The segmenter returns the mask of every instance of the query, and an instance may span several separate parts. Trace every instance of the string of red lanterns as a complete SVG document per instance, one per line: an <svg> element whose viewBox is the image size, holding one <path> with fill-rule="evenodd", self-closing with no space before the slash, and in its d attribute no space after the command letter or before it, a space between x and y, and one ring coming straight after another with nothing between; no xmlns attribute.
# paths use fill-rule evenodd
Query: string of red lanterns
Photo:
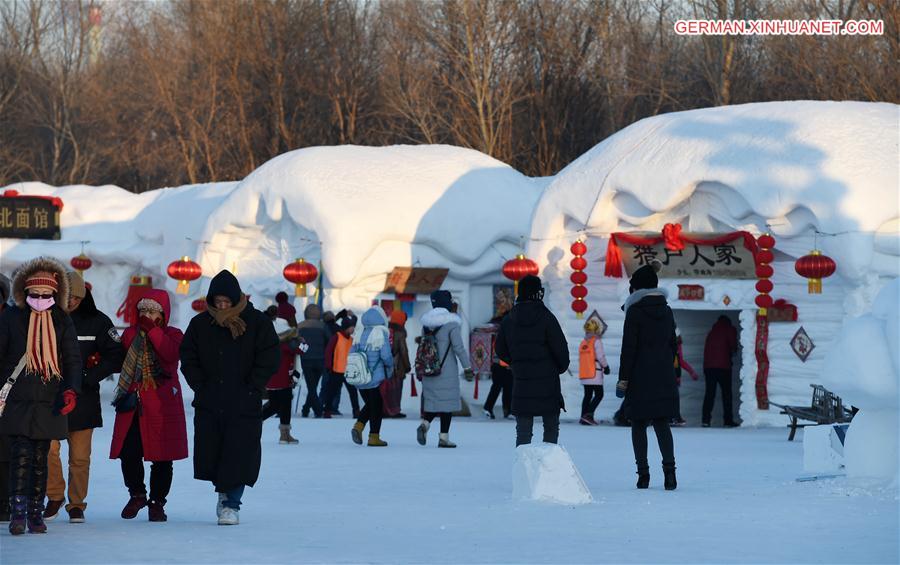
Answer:
<svg viewBox="0 0 900 565"><path fill-rule="evenodd" d="M539 272L539 267L534 261L525 257L525 255L520 253L513 259L508 260L503 266L502 271L503 275L514 282L514 294L518 297L518 284L520 280L529 275L537 276Z"/></svg>
<svg viewBox="0 0 900 565"><path fill-rule="evenodd" d="M771 234L765 233L759 237L757 241L759 249L755 256L756 266L756 274L759 280L756 284L756 289L760 294L756 297L755 302L759 309L759 315L763 317L767 316L767 309L771 307L774 302L770 294L775 286L770 279L774 275L774 270L771 265L774 261L774 254L771 250L775 244L775 239Z"/></svg>
<svg viewBox="0 0 900 565"><path fill-rule="evenodd" d="M584 271L587 266L587 261L583 258L587 251L586 245L579 239L572 244L570 250L574 257L569 264L574 271L570 276L570 280L574 285L571 290L571 294L574 299L571 305L572 310L576 313L576 318L581 319L587 308L587 302L585 301L588 291L585 285L587 281L587 275Z"/></svg>

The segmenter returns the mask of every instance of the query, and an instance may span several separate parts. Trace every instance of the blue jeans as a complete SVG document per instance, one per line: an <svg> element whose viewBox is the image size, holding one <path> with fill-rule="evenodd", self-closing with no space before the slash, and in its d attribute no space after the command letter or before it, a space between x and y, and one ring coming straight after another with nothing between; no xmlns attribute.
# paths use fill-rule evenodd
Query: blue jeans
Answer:
<svg viewBox="0 0 900 565"><path fill-rule="evenodd" d="M242 495L243 495L245 487L243 484L223 492L227 498L222 502L223 506L236 510L240 509Z"/></svg>

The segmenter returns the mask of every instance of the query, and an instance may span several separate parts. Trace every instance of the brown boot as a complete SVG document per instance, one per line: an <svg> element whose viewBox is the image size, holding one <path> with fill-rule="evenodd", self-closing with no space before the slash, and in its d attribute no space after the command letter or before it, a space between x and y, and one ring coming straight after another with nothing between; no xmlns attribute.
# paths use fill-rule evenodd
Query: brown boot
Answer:
<svg viewBox="0 0 900 565"><path fill-rule="evenodd" d="M149 521L154 522L163 522L167 521L167 516L164 510L164 502L149 501L148 506Z"/></svg>
<svg viewBox="0 0 900 565"><path fill-rule="evenodd" d="M290 435L291 425L279 425L280 435L279 444L297 444L300 442L298 440Z"/></svg>
<svg viewBox="0 0 900 565"><path fill-rule="evenodd" d="M356 422L351 430L351 437L352 441L358 445L362 445L362 433L365 427L365 424L361 422Z"/></svg>
<svg viewBox="0 0 900 565"><path fill-rule="evenodd" d="M139 511L147 505L147 500L146 495L132 495L121 513L121 517L124 519L132 519L136 517Z"/></svg>
<svg viewBox="0 0 900 565"><path fill-rule="evenodd" d="M375 433L369 433L367 446L380 447L386 446L389 444L381 440L379 434Z"/></svg>
<svg viewBox="0 0 900 565"><path fill-rule="evenodd" d="M52 500L48 500L46 507L43 513L43 518L47 521L51 521L56 518L64 502L63 500L58 501Z"/></svg>

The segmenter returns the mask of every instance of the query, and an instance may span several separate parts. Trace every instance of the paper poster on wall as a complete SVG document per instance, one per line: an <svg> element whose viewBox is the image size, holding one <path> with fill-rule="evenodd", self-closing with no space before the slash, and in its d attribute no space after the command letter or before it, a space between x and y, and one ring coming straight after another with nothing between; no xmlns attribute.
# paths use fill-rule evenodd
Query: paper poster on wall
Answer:
<svg viewBox="0 0 900 565"><path fill-rule="evenodd" d="M599 336L600 334L601 338L607 330L608 326L606 322L602 318L597 311L598 310L593 310L585 322L585 326L592 320L596 321L600 328Z"/></svg>
<svg viewBox="0 0 900 565"><path fill-rule="evenodd" d="M801 326L795 334L790 343L792 348L796 355L800 358L802 362L805 362L815 347L814 343L805 331L805 329Z"/></svg>
<svg viewBox="0 0 900 565"><path fill-rule="evenodd" d="M493 313L494 317L510 310L514 304L514 289L513 285L493 285Z"/></svg>

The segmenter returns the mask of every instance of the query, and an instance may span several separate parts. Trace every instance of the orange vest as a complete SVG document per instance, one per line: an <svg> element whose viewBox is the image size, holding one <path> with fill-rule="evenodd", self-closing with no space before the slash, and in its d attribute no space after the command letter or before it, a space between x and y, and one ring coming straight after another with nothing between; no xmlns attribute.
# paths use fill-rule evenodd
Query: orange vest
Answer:
<svg viewBox="0 0 900 565"><path fill-rule="evenodd" d="M332 368L333 372L343 374L346 370L347 361L352 344L352 339L345 337L343 333L338 333L334 351L333 363Z"/></svg>
<svg viewBox="0 0 900 565"><path fill-rule="evenodd" d="M593 379L596 375L596 356L595 345L596 337L592 337L588 339L583 339L579 347L579 379Z"/></svg>

